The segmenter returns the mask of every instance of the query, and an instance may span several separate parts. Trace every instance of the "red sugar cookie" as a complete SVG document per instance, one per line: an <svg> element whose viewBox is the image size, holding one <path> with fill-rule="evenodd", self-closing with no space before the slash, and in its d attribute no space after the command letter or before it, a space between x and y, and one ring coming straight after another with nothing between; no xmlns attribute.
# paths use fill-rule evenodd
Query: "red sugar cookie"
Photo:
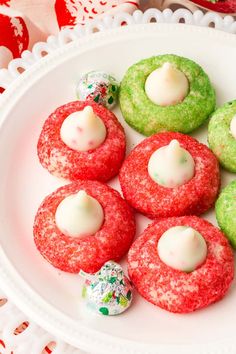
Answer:
<svg viewBox="0 0 236 354"><path fill-rule="evenodd" d="M77 273L82 269L83 271L93 273L99 270L104 263L109 260L118 261L128 250L134 237L135 231L135 222L133 214L130 208L117 191L106 185L96 181L85 181L79 180L60 188L50 195L46 197L40 206L36 215L34 225L34 239L37 247L42 256L50 262L55 267L67 272ZM94 198L101 204L104 214L104 221L99 231L91 236L86 236L79 238L74 238L64 235L58 228L55 222L55 214L58 206L63 199L68 196L76 193L82 189L88 194Z"/></svg>
<svg viewBox="0 0 236 354"><path fill-rule="evenodd" d="M58 108L49 116L45 122L41 133L39 139L37 147L39 160L43 167L47 169L52 174L58 177L73 181L79 179L86 179L103 181L108 181L117 174L124 158L126 145L124 130L114 114L103 106L99 105L92 101L87 102L76 101L64 105ZM107 134L104 142L98 147L93 150L85 151L76 151L71 149L61 140L60 131L62 124L69 115L77 111L81 111L88 105L92 107L95 113L103 122L107 130Z"/></svg>
<svg viewBox="0 0 236 354"><path fill-rule="evenodd" d="M158 306L171 312L182 313L188 313L207 306L221 299L227 291L234 277L234 263L232 250L226 238L222 232L207 221L194 216L186 216L178 218L174 217L165 219L152 223L132 245L128 254L129 274L133 283L141 295L150 302ZM164 232L175 226L188 226L193 228L203 236L207 244L207 256L205 262L195 270L189 273L183 272L172 268L163 263L159 257L157 249L158 241Z"/></svg>
<svg viewBox="0 0 236 354"><path fill-rule="evenodd" d="M189 136L179 133L173 132L165 132L150 136L144 140L134 148L124 162L120 171L119 177L122 190L125 198L129 204L140 212L151 218L200 214L204 212L213 206L219 190L220 184L220 174L217 159L206 145L200 143L195 139ZM174 139L178 140L181 147L185 149L191 154L195 164L195 174L189 181L182 185L172 188L163 187L152 180L148 173L148 163L151 156L155 150L167 145Z"/></svg>

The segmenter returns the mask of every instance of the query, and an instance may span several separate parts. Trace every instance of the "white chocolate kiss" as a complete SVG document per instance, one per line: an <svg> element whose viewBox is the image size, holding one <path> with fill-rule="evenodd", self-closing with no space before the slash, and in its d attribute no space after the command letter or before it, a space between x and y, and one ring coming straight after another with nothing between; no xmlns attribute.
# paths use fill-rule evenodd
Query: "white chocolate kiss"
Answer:
<svg viewBox="0 0 236 354"><path fill-rule="evenodd" d="M189 90L189 84L187 79L183 72L177 69L170 63L166 62L163 66L155 70L147 77L145 85L145 90L146 94L151 101L157 105L164 106L168 106L177 104L183 101L187 95Z"/></svg>
<svg viewBox="0 0 236 354"><path fill-rule="evenodd" d="M194 160L188 151L181 147L177 140L172 140L168 145L160 148L155 151L151 156L149 160L148 167L148 172L150 177L158 184L168 188L173 188L182 185L190 180L194 176L195 166Z"/></svg>
<svg viewBox="0 0 236 354"><path fill-rule="evenodd" d="M69 147L74 150L79 151L86 151L97 148L99 146L103 143L106 137L106 128L103 122L99 117L95 115L92 106L87 106L81 111L75 112L69 115L63 122L61 127L60 134L62 141Z"/></svg>
<svg viewBox="0 0 236 354"><path fill-rule="evenodd" d="M236 139L236 114L232 119L230 125L230 131L233 137Z"/></svg>
<svg viewBox="0 0 236 354"><path fill-rule="evenodd" d="M177 270L186 272L190 272L194 270L205 261L207 254L207 246L205 240L200 233L190 227L181 226L177 226L171 228L164 233L159 240L157 248L160 259L167 265Z"/></svg>
<svg viewBox="0 0 236 354"><path fill-rule="evenodd" d="M88 195L84 190L80 190L77 194L70 195L63 200L61 202L58 206L56 211L55 218L56 224L60 231L64 234L71 237L79 237L92 235L96 233L100 228L104 220L104 216L103 209L99 202L94 198Z"/></svg>

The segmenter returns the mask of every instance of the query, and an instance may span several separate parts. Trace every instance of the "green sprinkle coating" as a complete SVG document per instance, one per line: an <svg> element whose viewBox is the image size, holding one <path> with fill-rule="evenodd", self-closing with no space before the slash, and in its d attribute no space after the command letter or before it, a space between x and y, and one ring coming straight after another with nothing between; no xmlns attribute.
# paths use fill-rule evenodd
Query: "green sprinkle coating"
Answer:
<svg viewBox="0 0 236 354"><path fill-rule="evenodd" d="M232 135L230 131L230 124L233 117L236 113L236 100L234 100L225 104L214 112L210 120L208 128L208 142L210 147L213 152L217 157L221 165L226 169L232 172L236 173L236 139Z"/></svg>
<svg viewBox="0 0 236 354"><path fill-rule="evenodd" d="M234 248L236 248L236 180L235 180L229 184L226 188L224 188L219 197L216 203L216 216L218 224L229 240Z"/></svg>
<svg viewBox="0 0 236 354"><path fill-rule="evenodd" d="M215 92L207 75L199 65L189 59L174 55L169 54L152 57L141 61L129 68L124 77L121 84L119 98L121 110L125 119L128 124L141 133L147 136L151 135L157 132L168 131L176 131L184 133L189 133L203 124L215 108ZM150 73L162 66L166 62L172 63L174 66L185 74L189 82L190 89L188 94L181 103L164 107L154 104L147 96L145 92L145 82Z"/></svg>

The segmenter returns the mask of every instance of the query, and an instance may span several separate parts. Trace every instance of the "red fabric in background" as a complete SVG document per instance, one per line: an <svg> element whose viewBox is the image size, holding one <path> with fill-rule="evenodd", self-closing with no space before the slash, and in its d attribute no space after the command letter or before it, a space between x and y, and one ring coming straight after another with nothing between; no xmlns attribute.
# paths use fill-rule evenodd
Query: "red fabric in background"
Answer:
<svg viewBox="0 0 236 354"><path fill-rule="evenodd" d="M15 58L20 56L22 52L28 48L29 40L28 30L24 21L21 17L14 17L10 18L9 16L4 15L0 13L0 46L4 46L8 48L12 53L13 57Z"/></svg>
<svg viewBox="0 0 236 354"><path fill-rule="evenodd" d="M60 28L67 25L71 26L75 25L76 19L76 17L72 15L70 11L68 9L64 0L56 0L55 5L55 9L57 17L58 24Z"/></svg>
<svg viewBox="0 0 236 354"><path fill-rule="evenodd" d="M125 11L131 13L139 7L139 0L128 1L126 0L111 0L107 1L103 0L40 0L0 0L0 68L7 67L8 62L14 58L19 57L24 50L31 49L34 42L43 41L51 34L55 34L63 27L71 27L77 24L84 24L85 22L98 16L100 17L107 13L112 14L118 11Z"/></svg>
<svg viewBox="0 0 236 354"><path fill-rule="evenodd" d="M55 5L55 10L57 15L57 19L59 27L61 28L65 26L73 26L78 23L83 23L87 20L93 19L97 16L100 16L113 10L119 10L131 12L127 9L131 8L134 10L138 8L139 0L132 1L122 0L112 0L108 1L96 0L73 1L75 0L56 0Z"/></svg>
<svg viewBox="0 0 236 354"><path fill-rule="evenodd" d="M197 4L210 10L218 12L223 13L233 14L236 13L236 0L219 0L219 1L215 3L205 0L193 0L191 1Z"/></svg>
<svg viewBox="0 0 236 354"><path fill-rule="evenodd" d="M83 24L87 21L96 17L100 17L107 13L112 14L119 11L125 11L131 13L139 7L139 4L146 8L148 3L152 6L159 7L163 0L108 0L40 0L0 0L0 68L7 67L8 62L12 59L20 56L25 49L31 49L33 44L38 41L45 41L50 34L55 34L62 28L68 26L70 27L76 24ZM206 8L224 13L236 13L236 0L219 0L215 3L207 0L192 0L192 2Z"/></svg>

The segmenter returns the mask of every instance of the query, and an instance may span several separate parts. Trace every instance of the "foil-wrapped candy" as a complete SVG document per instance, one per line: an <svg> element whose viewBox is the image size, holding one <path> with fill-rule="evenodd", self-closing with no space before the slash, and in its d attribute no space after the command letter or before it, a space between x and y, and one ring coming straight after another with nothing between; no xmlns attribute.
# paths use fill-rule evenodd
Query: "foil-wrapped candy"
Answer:
<svg viewBox="0 0 236 354"><path fill-rule="evenodd" d="M129 280L125 275L120 265L113 261L110 261L105 263L103 267L96 273L94 275L88 274L82 271L79 274L85 278L85 283L82 290L82 297L85 302L87 307L91 310L99 314L106 315L116 315L121 313L128 309L132 301L132 286Z"/></svg>
<svg viewBox="0 0 236 354"><path fill-rule="evenodd" d="M92 71L82 76L78 83L76 90L76 93L79 100L86 101L92 100L99 104L104 106L109 109L113 108L117 102L119 87L117 80L113 77L105 72L101 71Z"/></svg>

